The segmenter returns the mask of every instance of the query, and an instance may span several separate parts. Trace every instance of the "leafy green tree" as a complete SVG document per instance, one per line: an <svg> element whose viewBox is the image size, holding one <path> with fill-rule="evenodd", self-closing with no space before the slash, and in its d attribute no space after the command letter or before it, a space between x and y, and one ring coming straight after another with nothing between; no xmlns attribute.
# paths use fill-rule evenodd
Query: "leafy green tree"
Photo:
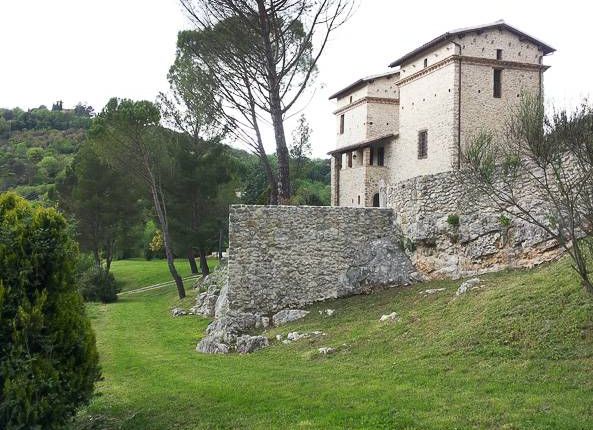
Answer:
<svg viewBox="0 0 593 430"><path fill-rule="evenodd" d="M57 189L61 206L77 220L77 226L78 240L83 250L91 252L98 268L104 261L107 274L110 270L111 263L114 257L118 239L124 235L126 231L139 222L140 211L136 192L128 176L115 170L101 160L90 143L82 145L64 179L58 183Z"/></svg>
<svg viewBox="0 0 593 430"><path fill-rule="evenodd" d="M43 159L44 155L44 149L39 147L34 147L27 150L27 159L32 162L37 164L38 163Z"/></svg>
<svg viewBox="0 0 593 430"><path fill-rule="evenodd" d="M65 219L56 210L32 206L14 193L0 194L0 311L0 429L58 429L75 413L76 409L89 401L95 384L100 375L95 340L81 297L78 292L75 274L77 247L70 237Z"/></svg>
<svg viewBox="0 0 593 430"><path fill-rule="evenodd" d="M200 265L204 276L209 273L207 261L207 252L218 245L220 231L228 217L228 205L234 201L236 197L232 194L225 191L225 185L232 181L232 165L227 153L227 149L216 140L204 141L192 139L186 135L180 139L175 156L175 173L168 187L171 191L170 207L171 221L171 231L178 249L185 249L191 265L193 261L193 249L197 250L200 257Z"/></svg>
<svg viewBox="0 0 593 430"><path fill-rule="evenodd" d="M144 185L152 198L154 209L163 235L163 239L169 270L176 284L179 297L184 298L186 294L183 281L174 264L174 252L169 230L169 222L163 176L169 173L171 164L170 147L176 144L175 137L172 133L158 126L161 118L158 108L152 102L112 98L94 121L89 133L101 157L109 164L122 173L129 174L140 184Z"/></svg>

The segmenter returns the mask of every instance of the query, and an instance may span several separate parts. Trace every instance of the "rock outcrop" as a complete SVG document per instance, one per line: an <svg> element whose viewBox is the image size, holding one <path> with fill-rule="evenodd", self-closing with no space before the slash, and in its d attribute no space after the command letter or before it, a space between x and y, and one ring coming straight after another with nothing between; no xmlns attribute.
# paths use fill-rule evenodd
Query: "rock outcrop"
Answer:
<svg viewBox="0 0 593 430"><path fill-rule="evenodd" d="M228 283L228 265L224 261L219 267L206 277L203 281L199 281L197 285L200 289L206 289L206 291L199 294L197 298L195 306L190 309L190 313L207 317L215 317L216 305L221 292Z"/></svg>
<svg viewBox="0 0 593 430"><path fill-rule="evenodd" d="M245 354L252 353L263 348L268 347L269 343L267 338L263 336L257 336L243 335L237 339L236 346L236 350L238 353Z"/></svg>
<svg viewBox="0 0 593 430"><path fill-rule="evenodd" d="M279 312L273 315L272 320L274 326L279 326L284 325L288 323L305 317L310 311L301 310L287 309Z"/></svg>

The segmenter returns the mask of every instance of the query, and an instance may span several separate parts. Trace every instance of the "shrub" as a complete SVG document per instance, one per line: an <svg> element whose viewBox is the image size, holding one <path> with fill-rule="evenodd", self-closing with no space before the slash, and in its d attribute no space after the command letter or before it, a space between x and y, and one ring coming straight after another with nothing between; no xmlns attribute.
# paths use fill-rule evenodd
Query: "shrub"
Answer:
<svg viewBox="0 0 593 430"><path fill-rule="evenodd" d="M27 429L32 428L55 429L60 427L75 413L76 408L88 402L92 394L94 386L100 375L95 339L75 282L77 254L76 243L71 239L65 220L56 210L32 206L14 193L0 193L0 429Z"/></svg>
<svg viewBox="0 0 593 430"><path fill-rule="evenodd" d="M499 221L502 227L509 227L511 223L511 219L506 216L503 214L499 217Z"/></svg>
<svg viewBox="0 0 593 430"><path fill-rule="evenodd" d="M94 302L111 303L117 301L117 293L119 293L121 289L117 284L113 274L109 273L102 267L93 266L82 274L80 281L80 291L85 301Z"/></svg>
<svg viewBox="0 0 593 430"><path fill-rule="evenodd" d="M447 223L453 227L459 227L460 223L460 219L459 215L455 214L450 214L447 219Z"/></svg>

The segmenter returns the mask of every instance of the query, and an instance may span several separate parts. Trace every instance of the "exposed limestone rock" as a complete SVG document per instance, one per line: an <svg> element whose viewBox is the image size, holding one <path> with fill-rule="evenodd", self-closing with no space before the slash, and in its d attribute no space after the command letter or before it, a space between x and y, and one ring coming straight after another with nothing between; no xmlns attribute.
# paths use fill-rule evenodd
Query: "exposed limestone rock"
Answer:
<svg viewBox="0 0 593 430"><path fill-rule="evenodd" d="M284 344L286 344L297 341L303 339L305 339L313 337L325 336L326 334L324 332L320 331L312 331L314 332L307 333L291 332L287 334L287 339L283 340L282 339L282 335L278 335L275 337L279 340L282 340Z"/></svg>
<svg viewBox="0 0 593 430"><path fill-rule="evenodd" d="M380 321L381 322L390 322L388 321L396 322L400 319L397 313L395 312L393 312L393 313L381 316Z"/></svg>
<svg viewBox="0 0 593 430"><path fill-rule="evenodd" d="M326 355L332 354L336 352L335 348L327 347L322 347L318 349L319 354Z"/></svg>
<svg viewBox="0 0 593 430"><path fill-rule="evenodd" d="M287 334L287 340L292 341L297 341L307 336L298 332L292 332Z"/></svg>
<svg viewBox="0 0 593 430"><path fill-rule="evenodd" d="M280 326L288 323L305 317L310 311L301 310L287 309L279 312L273 315L272 320L274 326Z"/></svg>
<svg viewBox="0 0 593 430"><path fill-rule="evenodd" d="M251 353L266 347L269 345L268 339L263 336L254 336L244 335L237 338L236 349L237 352L243 354Z"/></svg>
<svg viewBox="0 0 593 430"><path fill-rule="evenodd" d="M409 285L411 282L410 275L414 270L410 261L402 251L400 242L392 237L386 237L378 239L372 240L364 247L359 251L355 263L347 270L346 274L347 284L351 286L350 294L353 294L367 286L373 287L379 285Z"/></svg>
<svg viewBox="0 0 593 430"><path fill-rule="evenodd" d="M386 205L394 210L398 225L407 241L414 245L408 251L413 264L423 279L457 279L512 267L530 267L558 258L562 253L561 247L543 230L493 206L488 199L470 192L463 187L462 173L446 172L438 174L417 177L391 185L383 184L380 191ZM536 218L547 221L550 211L536 197L537 193L525 186L517 197L525 208L529 208ZM459 216L459 225L450 225L450 215Z"/></svg>
<svg viewBox="0 0 593 430"><path fill-rule="evenodd" d="M268 317L261 317L257 319L255 328L257 329L261 329L261 328L265 329L269 328L270 324L270 318Z"/></svg>
<svg viewBox="0 0 593 430"><path fill-rule="evenodd" d="M222 264L202 281L204 282L197 284L202 288L206 288L207 291L199 294L196 301L196 305L190 309L190 313L207 317L211 317L215 316L215 308L221 291L228 282L228 267L226 264Z"/></svg>
<svg viewBox="0 0 593 430"><path fill-rule="evenodd" d="M446 288L439 288L437 289L428 289L420 292L420 294L422 294L425 296L432 295L436 294L440 292L446 291Z"/></svg>
<svg viewBox="0 0 593 430"><path fill-rule="evenodd" d="M172 316L176 317L183 316L187 315L187 312L181 308L175 308L171 310L171 312Z"/></svg>
<svg viewBox="0 0 593 430"><path fill-rule="evenodd" d="M458 289L456 293L457 296L464 294L471 289L472 289L477 286L480 285L481 281L479 278L472 278L462 283Z"/></svg>
<svg viewBox="0 0 593 430"><path fill-rule="evenodd" d="M213 338L207 336L199 342L196 348L198 352L210 354L226 354L230 352L229 346L223 343L219 343Z"/></svg>

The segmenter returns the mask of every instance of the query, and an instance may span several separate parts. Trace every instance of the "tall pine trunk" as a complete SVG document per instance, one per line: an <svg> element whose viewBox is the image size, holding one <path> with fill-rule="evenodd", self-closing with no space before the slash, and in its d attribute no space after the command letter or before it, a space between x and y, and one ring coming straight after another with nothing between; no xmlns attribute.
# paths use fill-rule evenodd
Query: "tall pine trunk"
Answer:
<svg viewBox="0 0 593 430"><path fill-rule="evenodd" d="M264 169L270 188L270 194L268 202L271 205L278 205L278 189L276 177L271 166L264 146L256 110L256 105L251 90L250 84L248 80L245 80L245 85L248 90L249 97L251 121L253 125L253 128L256 134L257 148L257 154Z"/></svg>
<svg viewBox="0 0 593 430"><path fill-rule="evenodd" d="M152 182L151 187L155 208L163 236L163 239L166 257L169 270L175 282L178 292L179 299L185 298L186 294L182 278L177 271L174 262L174 255L173 255L167 221L162 203L161 197L155 181Z"/></svg>
<svg viewBox="0 0 593 430"><path fill-rule="evenodd" d="M273 125L278 163L278 200L280 205L288 204L291 196L289 160L289 152L287 147L284 127L282 102L280 95L279 79L277 71L277 62L274 55L271 39L271 29L266 5L264 0L257 0L259 18L260 34L262 39L265 57L265 66L269 90L270 112Z"/></svg>
<svg viewBox="0 0 593 430"><path fill-rule="evenodd" d="M188 248L187 256L191 270L191 273L195 275L199 273L199 271L196 262L194 252L192 248Z"/></svg>
<svg viewBox="0 0 593 430"><path fill-rule="evenodd" d="M268 201L269 205L274 205L272 206L278 205L279 198L278 191L278 184L275 176L266 154L265 153L262 155L260 155L260 159L265 171L268 183L270 187L270 195Z"/></svg>
<svg viewBox="0 0 593 430"><path fill-rule="evenodd" d="M109 240L106 249L107 247L106 258L106 264L105 268L107 273L111 272L110 271L111 265L113 259L113 255L115 251L115 240Z"/></svg>
<svg viewBox="0 0 593 430"><path fill-rule="evenodd" d="M271 112L275 138L276 142L276 150L278 161L278 203L284 205L288 204L291 196L290 176L289 165L289 152L286 144L286 140L283 119L280 102L278 96L276 103L278 104L274 108L274 101L272 101L272 112Z"/></svg>
<svg viewBox="0 0 593 430"><path fill-rule="evenodd" d="M200 265L202 273L202 276L205 277L209 275L210 274L210 270L208 265L207 256L205 250L201 249L200 249L199 253L200 257Z"/></svg>
<svg viewBox="0 0 593 430"><path fill-rule="evenodd" d="M219 230L218 253L218 257L219 261L223 259L223 243L224 235L223 230L221 227Z"/></svg>

